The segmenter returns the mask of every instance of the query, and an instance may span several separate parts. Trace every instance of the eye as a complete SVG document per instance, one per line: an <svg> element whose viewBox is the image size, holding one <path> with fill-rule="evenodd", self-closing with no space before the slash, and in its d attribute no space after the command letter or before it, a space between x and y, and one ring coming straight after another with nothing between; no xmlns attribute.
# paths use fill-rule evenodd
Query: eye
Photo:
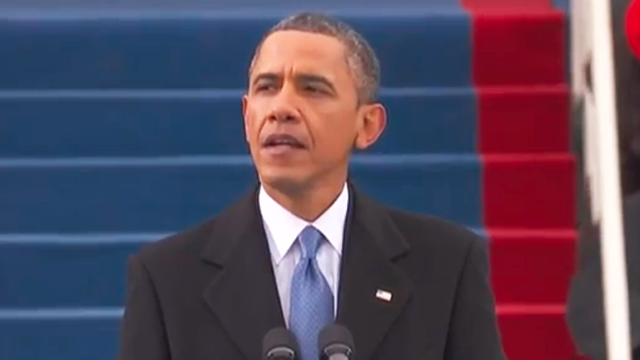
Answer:
<svg viewBox="0 0 640 360"><path fill-rule="evenodd" d="M317 94L324 93L324 92L320 87L311 85L307 85L304 89L305 91L310 93Z"/></svg>
<svg viewBox="0 0 640 360"><path fill-rule="evenodd" d="M257 84L255 91L258 92L267 92L276 90L276 86L275 86L272 84L259 84L258 86Z"/></svg>

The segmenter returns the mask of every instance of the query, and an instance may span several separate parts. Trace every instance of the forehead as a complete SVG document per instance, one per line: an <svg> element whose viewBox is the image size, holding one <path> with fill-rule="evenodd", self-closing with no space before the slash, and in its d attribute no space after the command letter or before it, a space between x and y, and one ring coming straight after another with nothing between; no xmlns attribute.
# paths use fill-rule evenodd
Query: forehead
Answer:
<svg viewBox="0 0 640 360"><path fill-rule="evenodd" d="M287 30L275 32L267 37L262 44L259 51L258 57L254 66L253 73L268 72L288 72L292 71L329 73L335 76L341 76L348 75L349 70L346 55L346 48L337 38L321 34Z"/></svg>

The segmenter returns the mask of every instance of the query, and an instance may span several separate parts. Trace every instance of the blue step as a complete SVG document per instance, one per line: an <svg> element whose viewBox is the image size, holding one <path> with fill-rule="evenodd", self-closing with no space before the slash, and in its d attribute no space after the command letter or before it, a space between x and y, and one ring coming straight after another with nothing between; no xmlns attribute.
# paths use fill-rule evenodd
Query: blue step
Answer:
<svg viewBox="0 0 640 360"><path fill-rule="evenodd" d="M0 274L0 283L2 287L0 294L0 309L13 308L49 308L72 307L123 306L124 302L126 263L129 256L137 251L142 244L160 239L161 235L148 235L128 236L128 241L120 241L124 236L113 235L109 236L52 236L29 236L36 241L25 241L18 236L0 236L0 263L2 267Z"/></svg>
<svg viewBox="0 0 640 360"><path fill-rule="evenodd" d="M74 319L64 318L60 319L52 318L37 319L13 318L4 318L4 311L0 310L0 359L11 360L114 360L117 350L120 321L119 317L99 318L82 318Z"/></svg>
<svg viewBox="0 0 640 360"><path fill-rule="evenodd" d="M254 50L264 32L290 11L249 11L192 13L168 12L158 15L140 13L136 15L116 14L102 16L99 12L92 18L73 14L20 16L0 13L0 43L3 51L0 57L0 89L15 90L58 89L241 89L247 85L247 69ZM458 87L471 85L471 31L469 16L456 6L450 5L439 11L416 9L387 14L383 11L368 13L362 10L335 14L351 24L369 40L380 57L384 87Z"/></svg>
<svg viewBox="0 0 640 360"><path fill-rule="evenodd" d="M3 270L0 274L0 283L2 287L0 294L0 312L4 309L21 309L25 311L43 309L117 307L124 306L126 280L125 270L129 256L138 251L144 245L161 239L170 234L152 233L142 234L66 234L0 235L0 262ZM481 231L472 228L471 230L483 235Z"/></svg>
<svg viewBox="0 0 640 360"><path fill-rule="evenodd" d="M19 157L160 156L218 154L248 154L244 139L240 91L214 91L210 92L106 92L88 93L82 92L60 93L56 92L17 97L0 97L0 158ZM369 150L373 153L473 153L476 148L476 101L472 89L432 89L386 91L382 99L388 110L388 127L377 145Z"/></svg>
<svg viewBox="0 0 640 360"><path fill-rule="evenodd" d="M112 11L143 11L147 12L160 10L168 11L236 11L240 9L247 11L266 10L264 0L182 0L178 3L174 0L57 0L53 2L46 0L3 0L0 4L0 9L11 12L15 12L21 9L36 9L50 11L69 11L88 10L93 12L98 11L102 13ZM363 12L373 8L379 11L386 10L390 12L400 9L421 9L427 6L431 8L460 9L459 0L430 0L426 2L422 0L397 0L392 3L387 0L367 0L367 9L362 9L360 0L324 0L320 2L313 0L270 0L269 5L269 10L278 9L282 10L289 9L323 10L348 9L358 9Z"/></svg>
<svg viewBox="0 0 640 360"><path fill-rule="evenodd" d="M41 160L4 160L0 164L0 233L52 233L123 232L171 232L200 221L214 214L252 187L256 178L253 166L248 157L230 157L161 158L157 159L107 159L100 161L95 159ZM417 212L439 215L472 227L479 227L481 222L480 165L475 155L442 156L432 155L401 156L361 155L352 163L352 178L367 193L383 202Z"/></svg>
<svg viewBox="0 0 640 360"><path fill-rule="evenodd" d="M303 8L328 10L360 30L378 52L382 67L382 99L389 112L388 129L375 147L352 161L352 180L365 192L381 202L408 210L444 217L477 230L482 226L482 164L477 154L477 101L471 76L472 22L456 0L369 0L365 9L356 0L272 0L267 8L261 0L55 0L56 12L21 10L15 8L50 9L55 4L42 0L7 0L0 4L0 319L0 360L62 359L77 360L112 360L116 354L120 321L125 292L126 260L143 245L210 218L255 185L256 177L244 143L240 97L247 85L247 65L263 32L281 18Z"/></svg>

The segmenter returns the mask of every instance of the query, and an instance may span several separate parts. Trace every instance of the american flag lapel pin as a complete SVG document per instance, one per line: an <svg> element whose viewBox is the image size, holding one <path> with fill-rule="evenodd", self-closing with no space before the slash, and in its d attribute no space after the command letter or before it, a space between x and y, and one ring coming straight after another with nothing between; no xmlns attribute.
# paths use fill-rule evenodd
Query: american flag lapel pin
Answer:
<svg viewBox="0 0 640 360"><path fill-rule="evenodd" d="M392 298L392 293L384 290L378 289L376 292L376 298L386 302L390 302Z"/></svg>

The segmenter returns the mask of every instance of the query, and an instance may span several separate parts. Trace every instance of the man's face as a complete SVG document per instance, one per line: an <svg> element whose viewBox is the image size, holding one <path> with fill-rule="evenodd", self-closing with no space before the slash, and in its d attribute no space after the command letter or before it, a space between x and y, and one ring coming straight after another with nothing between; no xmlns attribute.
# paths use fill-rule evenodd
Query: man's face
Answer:
<svg viewBox="0 0 640 360"><path fill-rule="evenodd" d="M325 35L296 31L280 31L272 34L263 42L250 76L248 93L243 99L243 107L246 139L262 182L275 187L297 189L304 188L326 178L345 176L350 153L354 145L360 148L365 148L375 141L383 129L385 120L384 108L379 104L359 106L357 90L352 72L348 64L344 45L337 39Z"/></svg>

